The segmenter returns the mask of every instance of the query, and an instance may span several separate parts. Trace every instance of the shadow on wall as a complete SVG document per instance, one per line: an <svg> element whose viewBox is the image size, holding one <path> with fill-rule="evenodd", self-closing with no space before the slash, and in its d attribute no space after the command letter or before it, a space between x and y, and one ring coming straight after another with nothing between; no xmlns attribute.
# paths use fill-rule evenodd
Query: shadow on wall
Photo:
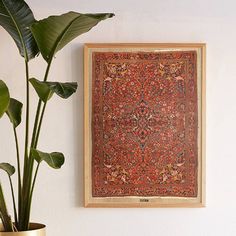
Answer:
<svg viewBox="0 0 236 236"><path fill-rule="evenodd" d="M83 159L84 155L83 140L83 108L84 110L83 99L84 94L83 87L83 46L85 45L76 43L76 45L72 45L71 61L72 77L72 81L78 82L78 89L75 97L73 101L73 131L72 136L74 151L74 179L72 180L74 184L74 188L73 188L75 192L73 193L74 199L74 207L83 207L83 198L84 192L83 185L84 187L83 180Z"/></svg>

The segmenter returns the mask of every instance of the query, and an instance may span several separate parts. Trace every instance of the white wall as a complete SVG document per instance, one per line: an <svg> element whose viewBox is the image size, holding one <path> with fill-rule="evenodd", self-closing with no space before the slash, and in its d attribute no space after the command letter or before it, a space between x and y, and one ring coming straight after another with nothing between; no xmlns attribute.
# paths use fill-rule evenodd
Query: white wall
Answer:
<svg viewBox="0 0 236 236"><path fill-rule="evenodd" d="M235 0L164 0L147 0L143 1L131 0L118 1L106 0L47 0L36 1L30 0L28 2L34 11L37 18L42 18L52 14L58 14L71 10L82 12L116 12L116 17L101 24L85 35L76 40L68 47L57 55L50 74L50 80L71 81L77 81L79 85L78 93L71 100L63 101L56 97L51 101L45 121L39 147L46 151L63 151L66 157L66 163L61 171L50 170L45 164L41 169L34 197L32 220L46 223L48 236L80 236L155 236L159 235L172 236L178 235L185 236L227 236L236 235L236 175L235 171L236 167L235 141L236 119L236 43L235 15L236 4ZM207 184L207 207L202 209L83 209L83 131L83 53L82 49L85 42L207 42ZM1 41L0 46L0 77L7 81L13 96L19 99L24 100L24 88L23 61L18 56L15 46L5 32L0 28ZM9 161L14 162L14 146L13 137L8 120L5 118L0 121L0 161ZM44 64L43 60L39 59L31 63L31 74L42 80ZM1 175L5 185L7 179ZM19 131L24 130L22 124ZM32 106L32 112L36 109Z"/></svg>

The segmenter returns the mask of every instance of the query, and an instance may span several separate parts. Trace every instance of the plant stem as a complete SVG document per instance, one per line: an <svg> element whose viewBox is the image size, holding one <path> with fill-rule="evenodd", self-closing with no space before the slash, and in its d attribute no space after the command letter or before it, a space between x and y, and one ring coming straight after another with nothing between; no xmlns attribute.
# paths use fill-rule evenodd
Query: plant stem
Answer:
<svg viewBox="0 0 236 236"><path fill-rule="evenodd" d="M39 168L40 163L38 163L36 168L33 180L32 186L29 197L28 202L27 208L26 215L25 219L29 221L31 209L33 193L34 189L37 176Z"/></svg>
<svg viewBox="0 0 236 236"><path fill-rule="evenodd" d="M28 165L29 167L28 158L28 147L29 127L29 73L28 58L26 58L25 61L26 81L26 116L25 135L25 140L24 165L23 178L22 199L19 210L20 214L19 215L19 229L22 230L26 230L28 229L28 225L26 229L24 225L23 226L24 218L24 211L26 207L27 203L27 189L28 189L30 184L29 184L28 180L29 172L28 173L29 170Z"/></svg>
<svg viewBox="0 0 236 236"><path fill-rule="evenodd" d="M17 157L17 161L18 177L18 214L20 214L19 211L21 205L22 199L22 192L21 177L20 162L19 146L18 141L16 129L13 126L15 140L16 148Z"/></svg>
<svg viewBox="0 0 236 236"><path fill-rule="evenodd" d="M30 190L29 199L28 197L27 204L28 202L26 209L26 216L25 218L26 222L25 224L29 223L30 214L32 199L35 183L37 176L39 165L39 163L38 163L34 177L31 189ZM38 128L35 140L35 148L37 145L41 129L43 119L47 103L44 103L44 104L40 117ZM34 162L33 157L32 159L31 154L30 157L32 160L32 162L31 163L31 159L30 160L30 164L32 163L32 164L32 168L33 168L33 164ZM32 178L32 175L30 175L30 178ZM31 171L30 173L32 173Z"/></svg>
<svg viewBox="0 0 236 236"><path fill-rule="evenodd" d="M38 102L38 104L36 114L35 119L33 131L31 143L31 148L34 148L35 146L35 140L38 127L38 122L41 110L41 105L42 103L40 99Z"/></svg>
<svg viewBox="0 0 236 236"><path fill-rule="evenodd" d="M52 57L48 63L45 74L44 78L44 82L48 81L47 80L50 69L52 61L53 58Z"/></svg>
<svg viewBox="0 0 236 236"><path fill-rule="evenodd" d="M10 176L9 175L9 180L10 184L12 197L13 203L14 214L14 218L16 226L18 225L18 221L16 208L16 204L15 199L13 186L12 181Z"/></svg>
<svg viewBox="0 0 236 236"><path fill-rule="evenodd" d="M41 107L42 103L41 99L39 99L38 104L37 110L35 118L33 133L32 138L31 144L31 148L36 148L37 146L38 141L41 127L44 114L46 106L46 102L44 105L42 112L41 112ZM32 180L32 176L34 160L30 154L29 161L29 167L31 175L30 177L30 181ZM48 76L51 65L52 59L48 62L48 63L45 74L44 78L44 82L47 81ZM40 116L40 111L41 113L41 115Z"/></svg>
<svg viewBox="0 0 236 236"><path fill-rule="evenodd" d="M28 173L27 174L28 166L28 145L29 127L29 72L28 61L25 61L26 77L26 116L25 133L25 144L24 163L23 180L23 189L27 181Z"/></svg>
<svg viewBox="0 0 236 236"><path fill-rule="evenodd" d="M0 182L0 217L2 221L5 231L9 232L13 232L14 230L13 231L13 226L10 216L8 214L7 208L4 195L1 184Z"/></svg>
<svg viewBox="0 0 236 236"><path fill-rule="evenodd" d="M34 188L37 176L40 164L39 162L37 165L37 166L34 177L31 191L30 195L30 199L32 199Z"/></svg>
<svg viewBox="0 0 236 236"><path fill-rule="evenodd" d="M24 164L26 164L28 159L28 145L29 129L29 72L28 61L25 61L26 77L26 120L25 137L25 155L24 162L25 160Z"/></svg>
<svg viewBox="0 0 236 236"><path fill-rule="evenodd" d="M42 110L39 123L36 137L35 142L35 146L37 147L38 142L41 129L43 119L47 103L46 101L43 106L43 110Z"/></svg>
<svg viewBox="0 0 236 236"><path fill-rule="evenodd" d="M29 222L31 205L31 194L33 185L32 187L31 185L32 181L32 177L34 166L34 160L32 156L30 154L29 156L29 160L27 165L28 173L28 177L25 192L27 193L25 201L26 202L26 206L23 207L24 211L23 228L25 228L28 226ZM41 107L42 101L39 99L38 105L36 113L34 125L32 138L31 143L31 148L36 148L37 146L38 141L41 127L44 114L46 106L46 104L45 103L42 112L41 111ZM47 81L48 76L52 60L52 58L48 63L45 74L44 78L44 82ZM40 114L41 112L41 116Z"/></svg>
<svg viewBox="0 0 236 236"><path fill-rule="evenodd" d="M36 145L35 144L36 135L38 130L38 125L41 109L42 102L41 99L39 99L37 109L35 118L33 131L31 144L31 148L35 148L38 146ZM47 81L48 75L50 70L52 59L48 62L48 63L45 74L44 78L44 82Z"/></svg>
<svg viewBox="0 0 236 236"><path fill-rule="evenodd" d="M37 177L40 164L41 163L38 163L36 168L33 181L31 190L30 194L29 203L29 208L27 212L28 212L28 218L30 218L31 205L32 201L33 193L35 185L36 179Z"/></svg>
<svg viewBox="0 0 236 236"><path fill-rule="evenodd" d="M15 141L16 147L17 159L17 163L18 175L19 187L21 190L21 175L20 164L20 160L19 147L17 133L15 128L13 126Z"/></svg>

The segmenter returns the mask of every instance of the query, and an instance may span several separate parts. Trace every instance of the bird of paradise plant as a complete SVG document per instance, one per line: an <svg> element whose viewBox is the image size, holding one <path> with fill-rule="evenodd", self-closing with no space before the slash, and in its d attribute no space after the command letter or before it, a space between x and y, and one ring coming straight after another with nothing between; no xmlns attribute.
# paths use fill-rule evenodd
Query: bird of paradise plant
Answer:
<svg viewBox="0 0 236 236"><path fill-rule="evenodd" d="M0 163L0 169L5 171L9 178L14 214L14 220L9 215L2 186L0 181L0 215L5 231L9 232L18 231L25 231L29 230L29 226L31 209L32 199L38 172L41 162L45 161L51 168L58 169L64 164L64 155L59 152L46 153L37 149L42 124L47 104L54 94L66 99L76 92L77 87L77 83L73 82L69 83L64 83L48 81L50 68L55 54L75 38L80 35L87 32L101 21L114 16L110 13L92 14L83 14L75 12L70 12L57 16L53 16L37 21L34 17L33 13L27 4L24 0L0 0L0 24L10 35L15 42L25 63L25 81L26 89L25 114L25 132L20 137L24 137L24 153L20 153L17 128L21 123L21 116L23 108L23 104L10 96L8 88L4 81L0 79L0 119L5 113L12 124L16 150L16 165L18 185L17 198L12 180L12 176L15 172L15 167L8 163ZM35 58L35 57L41 54L47 64L44 77L41 81L31 76L29 68L29 61ZM37 109L34 119L34 125L31 133L29 123L32 116L30 113L30 88L31 84L39 98Z"/></svg>

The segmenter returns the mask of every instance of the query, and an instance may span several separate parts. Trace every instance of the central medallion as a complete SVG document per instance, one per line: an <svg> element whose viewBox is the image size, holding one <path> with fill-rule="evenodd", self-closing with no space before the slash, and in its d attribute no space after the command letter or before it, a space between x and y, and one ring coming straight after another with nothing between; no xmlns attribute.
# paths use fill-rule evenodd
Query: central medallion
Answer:
<svg viewBox="0 0 236 236"><path fill-rule="evenodd" d="M127 134L132 134L132 137L136 139L135 141L139 143L141 149L144 149L149 140L153 134L157 134L166 127L168 126L168 118L155 111L155 109L152 109L151 105L149 103L142 99L141 101L137 103L130 113L125 115L126 116L122 118L122 125Z"/></svg>

